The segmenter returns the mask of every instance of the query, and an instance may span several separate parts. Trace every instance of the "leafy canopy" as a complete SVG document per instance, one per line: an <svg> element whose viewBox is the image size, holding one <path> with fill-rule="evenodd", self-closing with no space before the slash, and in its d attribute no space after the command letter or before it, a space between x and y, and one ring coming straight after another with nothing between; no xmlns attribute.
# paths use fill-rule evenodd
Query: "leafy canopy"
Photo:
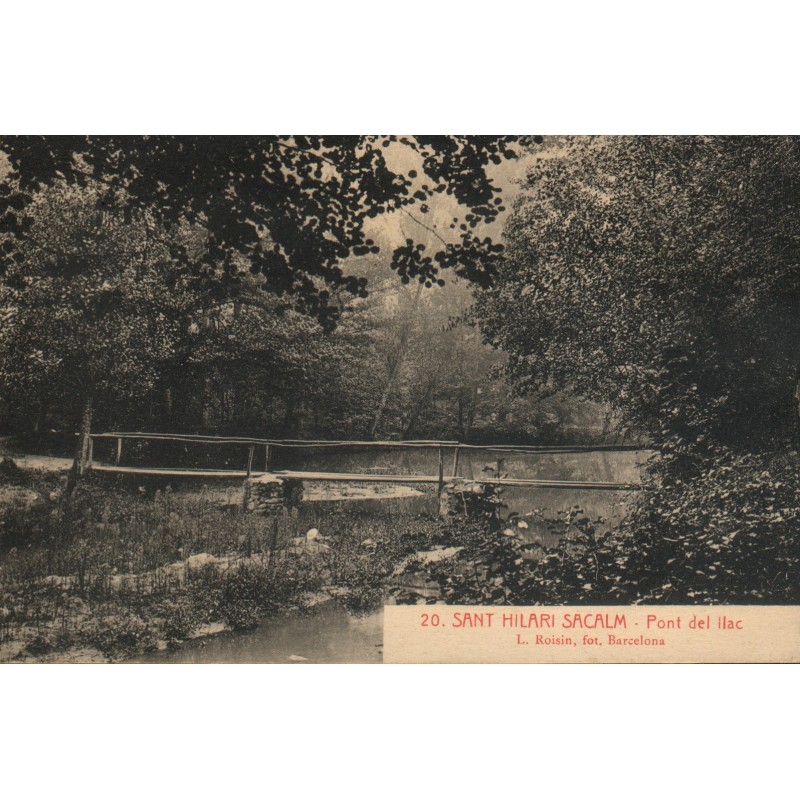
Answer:
<svg viewBox="0 0 800 800"><path fill-rule="evenodd" d="M207 232L204 257L189 266L184 247L178 240L171 245L174 254L196 273L209 279L209 288L221 295L234 293L244 270L265 276L264 288L332 328L341 311L331 300L331 289L342 289L352 295L365 295L366 279L347 274L342 265L348 258L377 252L378 246L365 232L366 221L396 211L426 215L436 194L450 195L461 205L463 219L454 220L455 242L438 237L441 247L432 252L410 240L394 250L391 264L403 280L417 279L431 286L442 269L451 269L480 285L489 285L503 247L476 233L481 223L491 223L503 209L501 191L490 176L489 167L515 157L517 137L416 136L340 136L201 137L147 136L135 137L0 137L0 152L5 153L12 169L0 187L0 231L23 237L30 224L27 212L37 191L60 180L83 185L92 180L106 188L108 202L150 214L167 228L183 223L202 226ZM10 240L4 248L6 257L21 258Z"/></svg>

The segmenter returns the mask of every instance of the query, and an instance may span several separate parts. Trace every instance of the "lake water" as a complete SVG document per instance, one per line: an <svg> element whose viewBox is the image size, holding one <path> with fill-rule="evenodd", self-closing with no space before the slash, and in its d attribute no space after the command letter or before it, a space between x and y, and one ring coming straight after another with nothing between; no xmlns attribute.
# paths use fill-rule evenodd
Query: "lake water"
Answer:
<svg viewBox="0 0 800 800"><path fill-rule="evenodd" d="M377 663L382 660L383 615L381 611L365 616L356 616L330 605L325 605L307 614L293 614L265 622L253 631L241 633L227 633L187 643L175 651L163 651L139 658L140 663ZM646 451L632 451L565 454L506 454L481 451L465 452L461 456L459 474L468 478L479 477L486 466L493 468L496 457L505 457L503 472L514 478L528 478L636 483L650 454ZM438 471L438 449L428 448L405 451L294 451L276 468L341 472L386 471L430 475ZM506 486L503 497L508 509L524 514L540 508L549 517L577 505L591 518L604 518L601 530L622 518L630 495L629 491L544 489ZM366 516L377 513L436 513L437 501L434 491L406 498L343 501L355 513ZM306 502L299 512L311 525L324 518L329 502ZM554 544L547 532L532 525L527 534L528 540ZM452 463L452 450L444 473L449 476Z"/></svg>
<svg viewBox="0 0 800 800"><path fill-rule="evenodd" d="M263 623L252 631L240 633L226 633L186 643L176 650L153 653L137 658L135 663L223 663L381 663L383 642L383 611L364 616L356 616L327 604L307 613L286 615Z"/></svg>
<svg viewBox="0 0 800 800"><path fill-rule="evenodd" d="M650 451L620 451L606 452L513 454L491 451L461 450L458 474L469 479L493 474L498 457L504 459L501 469L509 478L567 480L625 483L638 483ZM436 475L438 471L438 448L415 448L406 450L376 450L346 449L310 451L306 450L288 450L280 454L278 468L335 472L388 472L394 474ZM578 505L589 518L606 520L598 527L602 530L616 523L624 516L630 496L629 490L603 490L514 487L502 487L502 498L508 511L524 514L541 508L549 518ZM352 510L386 508L386 503L395 503L405 511L436 514L437 510L436 491L432 490L421 496L392 501L352 501ZM453 450L444 449L445 478L452 474ZM313 503L309 503L308 513L312 513Z"/></svg>

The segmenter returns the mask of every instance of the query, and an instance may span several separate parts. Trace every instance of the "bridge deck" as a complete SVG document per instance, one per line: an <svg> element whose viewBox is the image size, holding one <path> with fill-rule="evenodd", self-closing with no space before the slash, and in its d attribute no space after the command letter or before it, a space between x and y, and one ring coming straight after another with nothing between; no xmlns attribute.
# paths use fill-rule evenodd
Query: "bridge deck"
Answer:
<svg viewBox="0 0 800 800"><path fill-rule="evenodd" d="M277 470L268 473L261 471L251 471L250 478L256 478L267 475L310 482L334 482L416 484L439 484L439 476L312 472ZM482 477L469 481L486 485L560 489L605 490L629 490L638 488L638 484L610 482L499 478ZM243 470L216 470L124 467L94 464L91 470L101 473L127 475L208 478L246 478L249 474ZM445 482L454 479L451 477L444 477Z"/></svg>

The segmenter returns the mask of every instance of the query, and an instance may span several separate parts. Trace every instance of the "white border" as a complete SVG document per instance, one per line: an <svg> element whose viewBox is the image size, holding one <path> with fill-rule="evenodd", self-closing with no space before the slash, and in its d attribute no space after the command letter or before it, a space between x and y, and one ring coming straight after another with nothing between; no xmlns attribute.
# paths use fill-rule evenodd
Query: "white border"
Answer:
<svg viewBox="0 0 800 800"><path fill-rule="evenodd" d="M796 57L797 10L774 0L757 3L675 0L668 4L646 4L636 0L468 3L430 0L273 3L142 0L134 5L82 0L70 3L29 1L2 8L3 49L2 130L6 133L363 133L368 132L517 133L791 133L797 130Z"/></svg>

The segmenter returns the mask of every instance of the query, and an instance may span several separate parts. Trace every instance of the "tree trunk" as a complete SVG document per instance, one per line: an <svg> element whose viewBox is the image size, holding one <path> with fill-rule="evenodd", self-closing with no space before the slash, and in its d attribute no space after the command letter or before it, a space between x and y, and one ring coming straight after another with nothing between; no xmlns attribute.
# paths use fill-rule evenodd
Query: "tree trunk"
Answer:
<svg viewBox="0 0 800 800"><path fill-rule="evenodd" d="M477 411L477 404L478 390L474 386L471 392L470 404L468 408L464 425L463 436L464 441L468 440L470 435Z"/></svg>
<svg viewBox="0 0 800 800"><path fill-rule="evenodd" d="M371 423L367 432L367 438L374 439L378 428L383 417L390 394L393 389L396 375L399 364L399 359L391 370L389 375Z"/></svg>
<svg viewBox="0 0 800 800"><path fill-rule="evenodd" d="M283 436L287 438L295 432L299 415L299 402L293 395L289 395L285 400L285 410L283 418L282 429Z"/></svg>
<svg viewBox="0 0 800 800"><path fill-rule="evenodd" d="M386 383L367 433L368 439L374 439L382 419L401 367L406 357L408 342L416 319L416 315L422 290L421 282L417 288L413 301L412 308L401 331L395 353L390 365Z"/></svg>
<svg viewBox="0 0 800 800"><path fill-rule="evenodd" d="M163 414L165 422L170 422L173 416L174 401L173 390L171 386L168 385L163 388Z"/></svg>
<svg viewBox="0 0 800 800"><path fill-rule="evenodd" d="M32 422L32 432L37 436L41 431L44 416L44 402L40 399L37 404L35 413Z"/></svg>
<svg viewBox="0 0 800 800"><path fill-rule="evenodd" d="M211 398L212 382L210 377L206 377L204 380L202 396L202 425L205 430L209 429L211 425Z"/></svg>
<svg viewBox="0 0 800 800"><path fill-rule="evenodd" d="M81 414L77 447L73 464L68 481L67 490L71 494L75 489L78 482L85 474L89 461L91 449L91 429L93 413L93 397L90 395L85 398Z"/></svg>
<svg viewBox="0 0 800 800"><path fill-rule="evenodd" d="M402 438L406 439L414 432L420 418L427 410L438 382L438 376L434 376L427 384L422 394L410 409L406 418L406 422L403 428Z"/></svg>

